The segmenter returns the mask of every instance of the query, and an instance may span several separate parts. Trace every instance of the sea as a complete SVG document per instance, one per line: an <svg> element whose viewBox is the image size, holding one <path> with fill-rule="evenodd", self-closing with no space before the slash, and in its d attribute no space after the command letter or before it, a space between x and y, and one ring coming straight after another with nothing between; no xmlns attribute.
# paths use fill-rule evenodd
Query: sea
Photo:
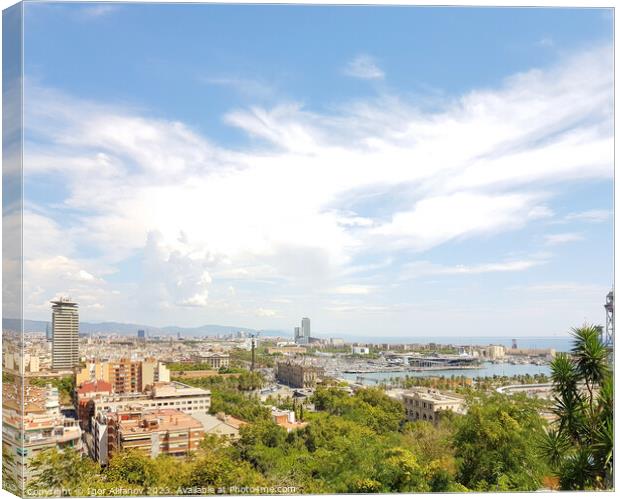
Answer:
<svg viewBox="0 0 620 499"><path fill-rule="evenodd" d="M498 363L484 362L478 369L458 369L423 371L416 371L378 372L359 374L343 373L339 376L347 380L356 381L360 375L362 384L371 385L387 381L391 378L410 376L422 377L439 376L451 377L461 375L472 378L498 375L507 376L544 374L549 375L551 370L548 365ZM381 338L380 343L419 343L423 344L432 342L441 345L467 346L472 345L502 345L510 349L513 343L513 338L484 336L478 337L436 337L431 339L418 337L404 338ZM573 345L573 338L565 335L543 337L515 337L517 348L554 349L558 352L567 352L571 350ZM372 340L368 338L357 341L379 342L376 338Z"/></svg>
<svg viewBox="0 0 620 499"><path fill-rule="evenodd" d="M413 377L438 377L465 376L471 378L497 375L502 376L507 376L544 374L550 375L550 365L520 364L514 365L506 363L500 364L495 364L487 362L476 369L456 369L425 371L404 371L376 372L360 374L350 373L341 373L338 377L351 381L361 380L362 384L367 385L373 385L385 382L389 382L390 378L396 378L408 376Z"/></svg>

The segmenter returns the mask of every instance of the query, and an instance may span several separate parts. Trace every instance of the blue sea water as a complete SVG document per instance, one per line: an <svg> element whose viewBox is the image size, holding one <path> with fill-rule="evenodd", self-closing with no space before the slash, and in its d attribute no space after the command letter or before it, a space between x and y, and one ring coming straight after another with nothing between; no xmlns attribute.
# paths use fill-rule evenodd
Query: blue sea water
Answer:
<svg viewBox="0 0 620 499"><path fill-rule="evenodd" d="M548 365L521 364L515 365L507 364L494 364L486 362L482 364L479 369L419 371L415 372L409 371L364 373L362 377L363 384L371 385L387 381L391 378L396 378L408 376L413 377L438 377L464 376L472 378L497 375L502 376L528 375L543 374L550 375L550 369ZM342 373L341 377L354 382L360 375L351 373Z"/></svg>

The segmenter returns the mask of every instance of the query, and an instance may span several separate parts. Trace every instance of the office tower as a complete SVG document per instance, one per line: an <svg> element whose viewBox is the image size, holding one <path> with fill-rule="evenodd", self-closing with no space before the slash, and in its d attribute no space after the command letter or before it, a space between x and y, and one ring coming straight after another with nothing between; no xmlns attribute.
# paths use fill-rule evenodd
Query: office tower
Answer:
<svg viewBox="0 0 620 499"><path fill-rule="evenodd" d="M138 339L143 340L146 338L145 330L144 330L141 329L137 331L137 335Z"/></svg>
<svg viewBox="0 0 620 499"><path fill-rule="evenodd" d="M77 303L73 302L68 298L61 298L56 301L52 301L52 369L57 370L71 369L79 364L78 342L79 334L79 324L78 307Z"/></svg>
<svg viewBox="0 0 620 499"><path fill-rule="evenodd" d="M302 342L304 344L309 344L310 340L311 332L310 323L310 319L306 317L304 317L301 322Z"/></svg>
<svg viewBox="0 0 620 499"><path fill-rule="evenodd" d="M49 323L46 323L46 340L48 341L52 341L52 332L49 326L50 326Z"/></svg>
<svg viewBox="0 0 620 499"><path fill-rule="evenodd" d="M294 330L294 339L295 343L298 343L300 341L301 335L301 328L299 327L295 327Z"/></svg>

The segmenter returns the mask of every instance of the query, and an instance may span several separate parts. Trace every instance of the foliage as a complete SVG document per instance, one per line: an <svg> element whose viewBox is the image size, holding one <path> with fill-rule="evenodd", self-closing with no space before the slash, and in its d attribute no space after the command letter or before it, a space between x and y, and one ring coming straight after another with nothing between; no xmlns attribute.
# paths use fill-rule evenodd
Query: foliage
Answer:
<svg viewBox="0 0 620 499"><path fill-rule="evenodd" d="M357 391L353 396L349 396L346 392L337 388L318 388L313 398L315 406L318 410L323 410L333 415L341 416L346 419L354 421L374 430L378 433L397 431L404 422L404 409L401 403L388 397L383 391L377 388L369 388Z"/></svg>
<svg viewBox="0 0 620 499"><path fill-rule="evenodd" d="M61 404L66 405L71 404L75 389L75 377L70 375L59 378L48 378L36 377L28 378L29 383L34 386L41 387L47 387L48 384L58 389Z"/></svg>
<svg viewBox="0 0 620 499"><path fill-rule="evenodd" d="M600 327L585 325L581 328L573 329L574 345L570 356L565 354L558 355L551 365L555 404L552 411L557 421L538 442L540 454L545 457L557 477L561 488L567 490L603 489L612 487L613 481L613 378L608 363L608 353L600 338Z"/></svg>
<svg viewBox="0 0 620 499"><path fill-rule="evenodd" d="M471 398L468 402L468 413L455 421L457 426L453 440L458 465L457 480L466 487L475 490L519 490L526 491L538 489L546 469L545 462L539 458L534 441L537 435L543 435L543 421L539 414L540 402L528 399L523 395L509 397L495 393Z"/></svg>

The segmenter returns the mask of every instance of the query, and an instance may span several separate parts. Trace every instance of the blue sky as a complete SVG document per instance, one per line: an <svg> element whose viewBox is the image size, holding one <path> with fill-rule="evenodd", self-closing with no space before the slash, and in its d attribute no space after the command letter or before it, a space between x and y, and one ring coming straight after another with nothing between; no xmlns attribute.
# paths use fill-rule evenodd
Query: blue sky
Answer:
<svg viewBox="0 0 620 499"><path fill-rule="evenodd" d="M602 323L604 296L612 282L613 73L612 68L612 20L610 10L182 5L28 4L25 11L25 164L25 316L46 320L51 298L64 292L80 302L83 320L111 320L185 326L214 323L287 330L309 315L317 333L423 337L469 335L545 336L563 333L585 321Z"/></svg>

